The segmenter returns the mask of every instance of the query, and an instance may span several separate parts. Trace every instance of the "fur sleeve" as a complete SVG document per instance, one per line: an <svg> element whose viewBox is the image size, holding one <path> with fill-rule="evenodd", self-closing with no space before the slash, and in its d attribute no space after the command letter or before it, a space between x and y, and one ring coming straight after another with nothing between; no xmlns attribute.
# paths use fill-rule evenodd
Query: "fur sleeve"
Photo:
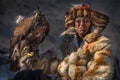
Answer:
<svg viewBox="0 0 120 80"><path fill-rule="evenodd" d="M110 45L109 41L110 43L109 39L103 36L100 37L98 37L93 43L89 44L88 49L91 54L92 54L93 58L92 60L88 62L87 66L87 70L84 74L83 76L83 80L112 80L113 72L113 64L114 66L113 59L114 61L112 53L109 49Z"/></svg>
<svg viewBox="0 0 120 80"><path fill-rule="evenodd" d="M87 70L84 74L83 76L83 80L112 80L113 72L113 64L114 66L113 62L113 58L111 54L111 51L107 50L100 50L102 51L95 52L93 59L93 61L90 61L87 66L88 69Z"/></svg>

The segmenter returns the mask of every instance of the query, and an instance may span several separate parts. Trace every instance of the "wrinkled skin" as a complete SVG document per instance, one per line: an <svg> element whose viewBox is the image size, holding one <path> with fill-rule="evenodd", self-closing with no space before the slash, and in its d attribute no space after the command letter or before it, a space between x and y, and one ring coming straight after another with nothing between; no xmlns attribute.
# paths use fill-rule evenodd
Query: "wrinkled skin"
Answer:
<svg viewBox="0 0 120 80"><path fill-rule="evenodd" d="M79 36L80 37L84 37L87 33L89 30L91 26L91 22L89 18L85 17L79 17L75 19L75 27L77 32Z"/></svg>

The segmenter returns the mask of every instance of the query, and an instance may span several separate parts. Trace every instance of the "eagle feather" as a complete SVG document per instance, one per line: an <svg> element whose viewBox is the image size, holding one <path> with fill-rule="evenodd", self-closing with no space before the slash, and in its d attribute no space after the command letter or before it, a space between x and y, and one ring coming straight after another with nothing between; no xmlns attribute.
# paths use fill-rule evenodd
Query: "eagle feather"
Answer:
<svg viewBox="0 0 120 80"><path fill-rule="evenodd" d="M16 60L13 60L15 56L19 54L17 53L13 53L15 52L14 49L16 49L16 45L18 45L17 48L20 52L18 53L21 54L21 52L25 52L23 51L24 47L29 46L30 48L30 50L28 51L33 52L38 50L38 48L39 44L43 41L49 32L50 28L50 26L45 16L38 10L36 10L32 16L24 18L24 19L20 21L14 29L12 35L10 42L10 63L12 63L12 65L9 66L11 67L18 64L15 63L14 65L13 63L19 60L17 57Z"/></svg>

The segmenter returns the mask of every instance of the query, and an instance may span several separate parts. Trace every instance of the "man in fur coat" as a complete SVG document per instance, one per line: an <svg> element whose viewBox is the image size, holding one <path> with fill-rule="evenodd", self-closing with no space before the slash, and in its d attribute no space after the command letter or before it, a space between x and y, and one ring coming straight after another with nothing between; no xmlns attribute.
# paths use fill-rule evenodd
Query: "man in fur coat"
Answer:
<svg viewBox="0 0 120 80"><path fill-rule="evenodd" d="M66 29L60 36L54 47L51 49L50 49L43 54L42 53L39 57L37 56L36 58L37 62L31 62L30 68L35 69L40 68L44 70L44 73L52 74L57 73L59 74L59 78L56 79L59 80L103 80L120 80L117 74L117 71L115 71L114 62L114 56L113 56L111 51L110 50L110 40L104 36L100 35L100 31L101 33L107 25L109 21L109 18L105 15L95 11L91 9L88 5L82 4L81 5L75 6L70 9L66 14L65 19L65 25Z"/></svg>
<svg viewBox="0 0 120 80"><path fill-rule="evenodd" d="M100 35L99 33L106 27L109 20L107 16L98 12L92 10L86 5L82 4L75 7L74 7L67 12L65 20L67 29L66 31L62 33L61 38L62 36L62 43L65 45L59 45L60 48L62 48L61 51L64 55L65 56L58 66L58 71L63 80L120 80L119 77L114 75L116 73L117 76L117 72L115 72L115 68L114 59L113 55L110 49L110 40L104 36ZM95 27L92 32L92 26L94 26Z"/></svg>

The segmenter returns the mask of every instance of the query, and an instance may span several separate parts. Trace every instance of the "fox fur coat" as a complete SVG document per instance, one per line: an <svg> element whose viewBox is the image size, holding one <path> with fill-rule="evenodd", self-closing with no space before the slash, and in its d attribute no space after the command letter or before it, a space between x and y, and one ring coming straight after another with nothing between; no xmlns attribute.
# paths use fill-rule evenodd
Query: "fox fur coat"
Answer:
<svg viewBox="0 0 120 80"><path fill-rule="evenodd" d="M69 42L71 43L75 43L74 44L74 45L72 44L70 49L69 47L68 50L68 51L72 51L71 52L69 55L65 56L63 60L62 60L58 66L57 71L58 69L58 72L62 78L62 80L116 80L120 80L117 78L115 79L115 78L114 74L116 73L115 70L115 66L114 61L115 63L114 57L110 49L110 40L104 36L100 35L97 36L92 42L88 43L85 41L84 40L80 46L77 45L77 42L78 44L76 37L70 29L69 31L71 32L67 32L67 31L62 34L62 36L67 36L65 37L71 38ZM70 35L74 35L75 36L70 36ZM68 42L63 41L66 43ZM76 48L76 52L75 50Z"/></svg>
<svg viewBox="0 0 120 80"><path fill-rule="evenodd" d="M34 57L36 62L32 62L31 60L31 65L27 65L31 68L34 69L43 69L44 71L44 73L51 74L59 74L59 76L60 80L120 80L120 78L113 79L113 77L117 74L115 74L117 70L115 71L114 57L110 49L110 40L104 36L100 35L95 38L92 42L88 43L87 42L83 40L80 44L78 44L77 35L76 37L76 32L71 28L68 29L62 33L54 47L53 47L47 51L43 54ZM53 80L55 80L54 78ZM57 80L59 80L58 78Z"/></svg>

